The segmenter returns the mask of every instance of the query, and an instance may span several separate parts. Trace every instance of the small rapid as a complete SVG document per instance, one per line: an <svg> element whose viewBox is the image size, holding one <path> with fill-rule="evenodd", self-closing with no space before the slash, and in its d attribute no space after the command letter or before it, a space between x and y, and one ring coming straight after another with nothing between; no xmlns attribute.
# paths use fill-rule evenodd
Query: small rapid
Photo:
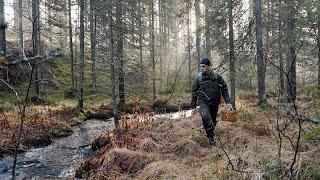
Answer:
<svg viewBox="0 0 320 180"><path fill-rule="evenodd" d="M18 155L18 159L16 167L16 179L65 179L74 178L75 174L75 170L79 164L94 153L91 149L91 142L96 138L101 135L112 132L115 126L112 118L106 121L94 119L88 120L79 125L74 127L74 133L67 137L56 139L54 141L51 145L40 148L34 148ZM8 156L0 159L0 180L7 180L11 179L13 157ZM186 111L181 111L173 113L161 114L155 115L148 117L155 120L160 118L177 119L190 117L192 110L188 110ZM128 118L132 117L130 114Z"/></svg>

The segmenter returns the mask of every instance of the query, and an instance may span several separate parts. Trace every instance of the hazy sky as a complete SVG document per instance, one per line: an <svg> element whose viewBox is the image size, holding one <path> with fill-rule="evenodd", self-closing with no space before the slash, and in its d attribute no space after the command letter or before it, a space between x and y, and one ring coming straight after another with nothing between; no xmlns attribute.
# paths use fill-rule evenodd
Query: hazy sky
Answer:
<svg viewBox="0 0 320 180"><path fill-rule="evenodd" d="M5 8L4 6L5 10L4 9L5 13L5 21L11 25L13 25L13 21L14 13L12 6L13 0L4 0Z"/></svg>

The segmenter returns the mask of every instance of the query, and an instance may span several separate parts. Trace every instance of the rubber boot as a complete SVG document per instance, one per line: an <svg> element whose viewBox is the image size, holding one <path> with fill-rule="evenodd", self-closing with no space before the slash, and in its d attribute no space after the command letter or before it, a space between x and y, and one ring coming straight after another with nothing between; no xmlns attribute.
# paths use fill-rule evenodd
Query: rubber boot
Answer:
<svg viewBox="0 0 320 180"><path fill-rule="evenodd" d="M214 145L213 146L215 145L214 136L215 135L214 132L213 128L209 128L211 129L207 129L205 130L208 138L209 140L210 145Z"/></svg>

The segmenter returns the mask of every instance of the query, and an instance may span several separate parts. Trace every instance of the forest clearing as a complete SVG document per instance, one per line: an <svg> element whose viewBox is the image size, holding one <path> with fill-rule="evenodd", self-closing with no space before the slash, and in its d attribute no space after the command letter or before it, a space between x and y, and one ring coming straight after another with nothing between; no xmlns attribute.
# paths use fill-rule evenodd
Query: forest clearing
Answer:
<svg viewBox="0 0 320 180"><path fill-rule="evenodd" d="M320 0L226 0L136 0L0 0L0 179L198 179L320 179Z"/></svg>

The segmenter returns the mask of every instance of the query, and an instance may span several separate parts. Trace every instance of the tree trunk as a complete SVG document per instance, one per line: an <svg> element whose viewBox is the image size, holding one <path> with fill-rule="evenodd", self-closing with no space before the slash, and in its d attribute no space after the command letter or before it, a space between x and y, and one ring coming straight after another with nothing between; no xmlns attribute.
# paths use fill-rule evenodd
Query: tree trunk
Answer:
<svg viewBox="0 0 320 180"><path fill-rule="evenodd" d="M75 27L74 30L75 38L73 47L74 47L73 68L74 66L74 79L75 87L78 87L79 85L79 79L80 75L79 68L78 63L79 65L79 53L78 46L79 48L78 42L79 38L76 38L79 33L80 18L78 18L76 21ZM76 8L77 6L76 12L78 17L80 17L80 14L79 1L75 1L77 2Z"/></svg>
<svg viewBox="0 0 320 180"><path fill-rule="evenodd" d="M19 10L18 6L19 6L18 0L13 0L12 4L13 12L14 10L13 15L13 26L14 30L18 30L19 24Z"/></svg>
<svg viewBox="0 0 320 180"><path fill-rule="evenodd" d="M151 10L150 17L150 35L151 39L150 42L150 58L152 66L152 78L153 96L153 100L157 99L156 98L156 85L155 68L155 43L154 26L154 4L153 0L150 0L150 12Z"/></svg>
<svg viewBox="0 0 320 180"><path fill-rule="evenodd" d="M118 0L116 3L116 26L117 31L116 32L117 50L116 57L117 57L117 61L119 65L118 69L119 69L119 93L119 106L122 111L126 110L125 109L125 86L124 71L123 48L123 30L122 5L123 1L122 0Z"/></svg>
<svg viewBox="0 0 320 180"><path fill-rule="evenodd" d="M205 2L205 47L206 57L210 59L211 59L211 47L210 30L211 30L210 28L211 24L210 21L211 20L210 18L210 14L209 10L211 6L210 7L211 3L208 1L210 0L204 0Z"/></svg>
<svg viewBox="0 0 320 180"><path fill-rule="evenodd" d="M108 13L109 15L109 51L111 62L111 78L112 96L112 103L114 122L117 129L119 126L119 118L117 110L116 93L116 81L115 68L114 51L114 47L113 28L113 22L112 9L113 5L110 5L110 8ZM107 32L107 36L108 38L108 34Z"/></svg>
<svg viewBox="0 0 320 180"><path fill-rule="evenodd" d="M265 65L263 57L263 50L262 31L262 19L261 4L261 0L255 0L255 8L256 28L256 53L257 61L258 81L258 88L259 100L259 104L263 104L266 103L265 88Z"/></svg>
<svg viewBox="0 0 320 180"><path fill-rule="evenodd" d="M162 87L162 83L163 65L163 60L164 50L163 52L164 46L164 42L163 38L164 34L164 28L163 13L164 15L163 8L163 2L162 0L158 0L159 15L159 38L160 44L159 51L160 75L158 78L159 78L159 89L160 91Z"/></svg>
<svg viewBox="0 0 320 180"><path fill-rule="evenodd" d="M295 47L295 35L294 28L295 24L294 20L295 6L294 2L290 0L287 0L288 10L287 33L288 39L287 43L288 43L287 60L286 67L288 73L289 79L289 83L287 83L287 98L288 102L291 102L296 96L296 66Z"/></svg>
<svg viewBox="0 0 320 180"><path fill-rule="evenodd" d="M22 0L20 0L18 1L19 15L19 43L20 49L23 53L24 51L24 41L23 32L22 15Z"/></svg>
<svg viewBox="0 0 320 180"><path fill-rule="evenodd" d="M317 28L317 38L318 54L318 82L317 86L318 84L318 89L320 89L320 1L318 1L317 8L317 13L318 11L317 17L318 17L317 26L318 30Z"/></svg>
<svg viewBox="0 0 320 180"><path fill-rule="evenodd" d="M200 52L200 34L201 36L200 27L200 15L201 17L200 10L200 0L195 0L195 5L194 3L195 8L196 22L196 53L197 67L198 73L200 70L200 55L201 57Z"/></svg>
<svg viewBox="0 0 320 180"><path fill-rule="evenodd" d="M72 10L71 1L72 0L68 0L68 14L69 18L68 16L69 26L69 41L70 57L70 76L72 87L75 87L75 80L74 65L75 63L74 64L74 59L73 54L74 56L73 47L73 32L72 27L73 29L72 23L71 8Z"/></svg>
<svg viewBox="0 0 320 180"><path fill-rule="evenodd" d="M282 20L283 20L281 11L282 7L282 0L279 0L279 5L278 9L279 13L278 22L278 47L279 65L280 69L279 76L279 82L280 94L283 94L285 89L284 72L283 74L284 68L283 55L283 51L282 42L283 44L282 38L283 34L282 33L283 29L282 28Z"/></svg>
<svg viewBox="0 0 320 180"><path fill-rule="evenodd" d="M84 34L84 0L80 0L79 4L80 8L80 33L79 37L80 47L80 60L79 69L80 73L79 88L78 102L77 109L79 112L83 112L83 102L84 84L84 37L85 39Z"/></svg>
<svg viewBox="0 0 320 180"><path fill-rule="evenodd" d="M229 47L230 65L230 91L232 104L234 108L236 108L235 103L235 63L234 46L234 40L233 23L233 16L232 12L233 8L233 0L228 0L228 11L229 29Z"/></svg>
<svg viewBox="0 0 320 180"><path fill-rule="evenodd" d="M187 4L187 35L188 51L188 73L189 89L191 92L192 88L192 75L191 64L192 66L191 61L191 42L190 38L191 40L190 29L190 16L191 4L189 3L192 3L188 1Z"/></svg>
<svg viewBox="0 0 320 180"><path fill-rule="evenodd" d="M48 20L47 20L49 28L49 40L51 44L52 42L52 21L51 23L52 19L52 12L51 8L52 4L50 0L47 0L47 5L48 3L47 7L48 11Z"/></svg>
<svg viewBox="0 0 320 180"><path fill-rule="evenodd" d="M4 1L2 0L0 0L0 58L1 60L6 58L6 36L5 31L6 27L5 20L4 5ZM2 70L0 67L0 79L5 79L4 76L4 74L2 74ZM1 82L0 84L0 90L4 89L3 88L3 86Z"/></svg>
<svg viewBox="0 0 320 180"><path fill-rule="evenodd" d="M139 46L140 62L140 66L141 74L143 74L143 42L142 35L143 37L142 26L142 10L143 12L141 0L139 0ZM144 81L141 81L141 85L143 86L144 85Z"/></svg>
<svg viewBox="0 0 320 180"><path fill-rule="evenodd" d="M6 55L6 40L5 29L6 29L4 8L4 1L2 0L0 0L0 56L4 57L5 59Z"/></svg>
<svg viewBox="0 0 320 180"><path fill-rule="evenodd" d="M90 30L91 48L91 59L92 63L91 70L92 88L95 93L96 89L96 13L95 6L93 0L90 0Z"/></svg>
<svg viewBox="0 0 320 180"><path fill-rule="evenodd" d="M32 34L33 52L33 56L39 56L40 54L40 29L39 18L40 14L39 7L39 0L32 0ZM34 76L35 86L35 90L37 98L40 98L41 94L40 93L41 87L40 87L41 85L39 77L40 73L40 67L37 63L37 65L35 65ZM33 62L36 63L38 62Z"/></svg>

